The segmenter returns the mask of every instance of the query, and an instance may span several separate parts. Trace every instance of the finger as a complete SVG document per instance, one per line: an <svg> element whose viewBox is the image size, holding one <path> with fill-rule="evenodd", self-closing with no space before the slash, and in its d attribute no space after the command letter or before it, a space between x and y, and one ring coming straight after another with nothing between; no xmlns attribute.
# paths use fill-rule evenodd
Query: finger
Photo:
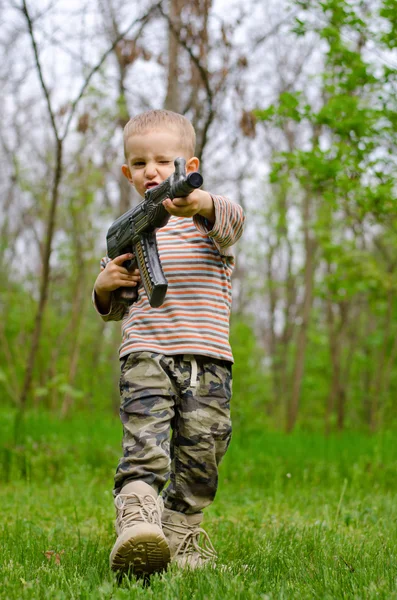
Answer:
<svg viewBox="0 0 397 600"><path fill-rule="evenodd" d="M132 271L123 266L118 265L114 264L113 266L114 272L118 274L129 275L139 275L140 273L139 269L133 269Z"/></svg>
<svg viewBox="0 0 397 600"><path fill-rule="evenodd" d="M125 273L125 270L129 276L133 276L135 277L139 276L140 278L140 272L138 268L132 270L128 270L124 267L119 267L119 272L121 272Z"/></svg>
<svg viewBox="0 0 397 600"><path fill-rule="evenodd" d="M168 212L172 215L181 216L183 210L187 207L181 206L183 207L175 205L173 201L169 200L164 200L163 205L167 211Z"/></svg>
<svg viewBox="0 0 397 600"><path fill-rule="evenodd" d="M127 276L131 273L124 267L120 266L116 265L118 266L115 266L114 271L113 271L116 277L123 275L123 276Z"/></svg>
<svg viewBox="0 0 397 600"><path fill-rule="evenodd" d="M188 206L192 204L193 200L189 199L189 197L176 197L171 200L172 199L167 199L163 201L163 205L166 206Z"/></svg>
<svg viewBox="0 0 397 600"><path fill-rule="evenodd" d="M169 214L180 217L190 217L192 216L197 212L194 210L190 207L176 207L176 206L171 208L165 207L167 211Z"/></svg>
<svg viewBox="0 0 397 600"><path fill-rule="evenodd" d="M166 210L170 215L174 215L175 213L175 208L171 200L165 200L163 203L163 205Z"/></svg>
<svg viewBox="0 0 397 600"><path fill-rule="evenodd" d="M128 279L121 279L117 282L120 288L121 287L135 287L137 286L139 282Z"/></svg>
<svg viewBox="0 0 397 600"><path fill-rule="evenodd" d="M188 206L192 203L191 202L188 197L177 197L172 200L173 205L181 207Z"/></svg>
<svg viewBox="0 0 397 600"><path fill-rule="evenodd" d="M133 275L129 274L125 275L126 274L120 274L120 279L125 280L131 281L135 281L136 282L140 280L140 276L138 272L138 275Z"/></svg>
<svg viewBox="0 0 397 600"><path fill-rule="evenodd" d="M127 254L123 254L110 261L117 265L122 265L125 261L130 260L134 257L134 255L130 253L125 253Z"/></svg>

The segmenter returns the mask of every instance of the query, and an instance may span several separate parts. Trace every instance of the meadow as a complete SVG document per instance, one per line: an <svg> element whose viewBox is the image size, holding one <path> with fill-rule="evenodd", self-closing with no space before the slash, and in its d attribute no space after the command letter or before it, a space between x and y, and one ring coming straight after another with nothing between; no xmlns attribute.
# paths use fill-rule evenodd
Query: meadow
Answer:
<svg viewBox="0 0 397 600"><path fill-rule="evenodd" d="M232 443L220 470L220 485L216 501L206 511L205 526L219 555L218 568L186 573L171 567L166 573L152 577L149 584L126 578L118 583L108 567L108 556L114 540L112 490L113 474L120 452L120 428L117 416L103 413L81 413L62 421L46 413L28 413L15 432L15 414L2 410L0 416L0 600L35 599L174 599L186 600L261 599L397 599L397 501L397 445L392 432L379 433L375 436L352 432L326 437L319 433L297 431L289 435L269 430L260 422L235 424Z"/></svg>

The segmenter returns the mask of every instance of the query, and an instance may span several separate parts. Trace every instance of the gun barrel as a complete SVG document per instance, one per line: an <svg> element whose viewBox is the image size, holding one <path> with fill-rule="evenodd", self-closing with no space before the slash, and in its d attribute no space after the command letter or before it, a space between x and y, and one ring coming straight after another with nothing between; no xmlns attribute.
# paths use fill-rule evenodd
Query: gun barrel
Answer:
<svg viewBox="0 0 397 600"><path fill-rule="evenodd" d="M203 183L203 178L199 172L194 172L189 174L183 179L175 182L171 187L171 199L177 197L184 197L188 195L195 189L199 188Z"/></svg>

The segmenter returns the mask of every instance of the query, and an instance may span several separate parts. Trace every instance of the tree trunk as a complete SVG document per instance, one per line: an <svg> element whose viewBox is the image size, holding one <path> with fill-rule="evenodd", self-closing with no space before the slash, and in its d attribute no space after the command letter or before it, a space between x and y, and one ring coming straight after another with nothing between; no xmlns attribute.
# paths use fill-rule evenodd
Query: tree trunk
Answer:
<svg viewBox="0 0 397 600"><path fill-rule="evenodd" d="M310 201L307 195L304 200L303 215L303 222L305 246L304 288L304 296L302 306L302 322L298 334L295 363L292 380L292 391L288 407L286 429L288 433L292 431L295 425L298 416L301 388L304 371L305 357L307 341L307 336L313 299L315 263L315 254L317 245L316 241L312 238L309 230L310 222Z"/></svg>
<svg viewBox="0 0 397 600"><path fill-rule="evenodd" d="M345 417L346 393L347 380L343 379L342 363L343 357L344 337L347 320L347 304L339 302L336 306L339 307L339 320L335 318L334 308L335 304L330 296L327 300L327 318L329 341L332 374L330 390L326 407L325 422L326 433L330 433L330 419L333 411L336 405L338 431L344 428ZM349 371L348 364L344 373L347 375ZM328 263L328 274L332 269Z"/></svg>
<svg viewBox="0 0 397 600"><path fill-rule="evenodd" d="M74 387L80 353L80 332L81 324L86 298L86 293L84 265L80 260L80 267L77 273L73 296L74 298L70 322L71 342L71 354L69 366L69 370L67 383L70 388ZM65 418L72 406L73 402L73 395L69 392L64 393L61 409L61 416Z"/></svg>
<svg viewBox="0 0 397 600"><path fill-rule="evenodd" d="M386 363L387 349L389 336L392 329L393 307L393 293L389 291L387 302L387 307L383 326L384 338L383 343L378 353L376 361L376 366L375 375L371 386L370 409L370 428L373 433L377 430L379 422L379 413L382 408L381 399L383 392L383 382Z"/></svg>
<svg viewBox="0 0 397 600"><path fill-rule="evenodd" d="M52 243L55 229L56 213L59 197L59 186L62 175L62 140L57 139L56 150L56 166L52 191L50 210L48 218L45 243L45 247L43 265L41 278L39 302L34 323L34 329L28 356L24 380L19 404L22 410L25 407L32 383L33 374L36 357L40 341L44 313L47 301L50 276L50 261L52 249Z"/></svg>
<svg viewBox="0 0 397 600"><path fill-rule="evenodd" d="M180 14L183 5L180 0L170 0L169 5L169 16L173 26L168 28L168 62L167 85L167 91L164 106L165 109L180 113L181 109L181 102L179 78L179 56L180 46L177 35L174 33L180 30L181 23Z"/></svg>

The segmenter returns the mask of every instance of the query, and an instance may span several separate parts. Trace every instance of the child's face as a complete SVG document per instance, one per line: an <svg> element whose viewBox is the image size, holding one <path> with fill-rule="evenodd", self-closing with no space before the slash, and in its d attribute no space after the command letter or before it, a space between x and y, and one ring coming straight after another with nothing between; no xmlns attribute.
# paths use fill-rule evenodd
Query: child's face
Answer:
<svg viewBox="0 0 397 600"><path fill-rule="evenodd" d="M134 134L129 137L126 144L126 151L128 159L128 164L122 166L123 173L127 178L135 187L138 193L143 197L147 190L159 184L169 177L175 170L174 163L174 159L178 157L182 157L186 159L187 163L186 168L188 172L197 170L198 166L198 158L187 156L187 151L183 147L179 135L171 129L157 129L155 130L150 130L142 134Z"/></svg>

